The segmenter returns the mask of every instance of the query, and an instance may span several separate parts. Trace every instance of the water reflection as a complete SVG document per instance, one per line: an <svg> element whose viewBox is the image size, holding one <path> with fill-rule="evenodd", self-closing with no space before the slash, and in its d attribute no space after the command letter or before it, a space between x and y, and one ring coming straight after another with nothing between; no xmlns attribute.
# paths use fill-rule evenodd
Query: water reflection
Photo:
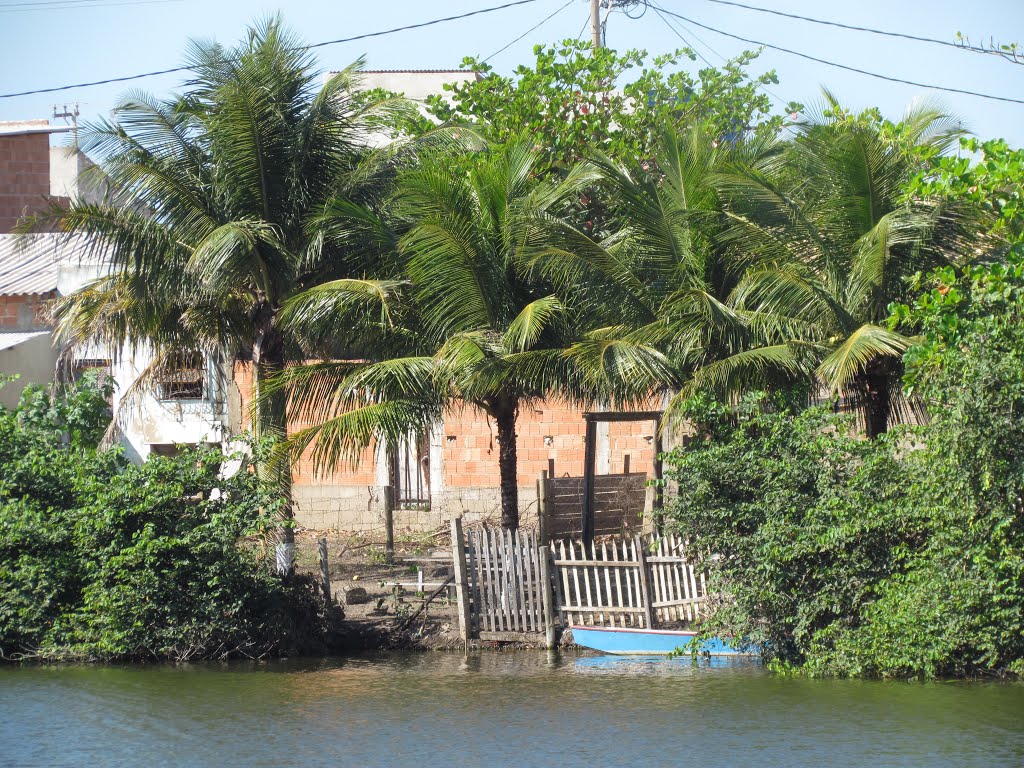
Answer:
<svg viewBox="0 0 1024 768"><path fill-rule="evenodd" d="M546 766L556 764L824 766L828 765L945 766L1018 766L1024 764L1024 686L1016 684L914 684L786 679L775 677L750 660L730 657L710 660L569 656L543 652L453 653L395 654L338 659L181 666L0 669L0 766L151 766L406 765L503 765Z"/></svg>

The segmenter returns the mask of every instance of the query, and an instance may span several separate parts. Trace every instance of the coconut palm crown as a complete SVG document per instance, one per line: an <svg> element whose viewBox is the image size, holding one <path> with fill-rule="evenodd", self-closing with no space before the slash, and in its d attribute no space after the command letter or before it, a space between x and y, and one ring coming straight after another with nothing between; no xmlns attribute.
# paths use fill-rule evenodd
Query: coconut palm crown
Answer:
<svg viewBox="0 0 1024 768"><path fill-rule="evenodd" d="M76 203L48 214L65 232L83 234L111 268L104 278L59 302L55 309L58 331L69 342L104 342L114 355L125 349L148 349L155 358L149 372L172 366L184 354L207 353L225 360L252 359L257 393L292 360L304 359L310 351L301 344L307 337L297 320L286 321L281 310L291 295L321 284L368 294L361 279L374 264L352 229L322 227L325 211L340 208L363 211L368 221L389 170L364 148L371 111L353 96L359 63L321 83L310 55L276 18L251 28L245 41L231 50L212 43L192 43L187 64L195 75L182 95L163 101L135 92L121 99L110 120L85 127L81 147L101 160L99 168L117 195L104 204ZM279 439L287 433L285 398L281 394L256 399L253 417L256 436ZM290 474L264 469L287 499Z"/></svg>

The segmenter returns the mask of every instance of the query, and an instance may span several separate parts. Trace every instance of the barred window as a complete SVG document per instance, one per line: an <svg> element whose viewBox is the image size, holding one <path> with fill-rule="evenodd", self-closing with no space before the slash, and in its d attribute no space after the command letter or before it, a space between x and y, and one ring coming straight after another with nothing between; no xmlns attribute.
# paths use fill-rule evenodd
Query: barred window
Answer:
<svg viewBox="0 0 1024 768"><path fill-rule="evenodd" d="M180 400L203 399L204 393L205 373L202 356L197 353L181 355L171 368L159 376L157 391L161 400Z"/></svg>

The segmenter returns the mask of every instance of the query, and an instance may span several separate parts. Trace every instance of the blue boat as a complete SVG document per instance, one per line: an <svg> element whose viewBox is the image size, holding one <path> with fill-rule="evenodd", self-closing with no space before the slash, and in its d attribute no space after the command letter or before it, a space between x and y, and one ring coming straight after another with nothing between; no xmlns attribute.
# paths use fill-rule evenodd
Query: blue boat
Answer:
<svg viewBox="0 0 1024 768"><path fill-rule="evenodd" d="M666 655L677 650L685 649L698 633L691 631L598 627L574 625L570 627L575 644L610 654L621 655ZM699 655L718 656L748 656L756 654L739 650L721 638L711 638L701 641L698 650Z"/></svg>

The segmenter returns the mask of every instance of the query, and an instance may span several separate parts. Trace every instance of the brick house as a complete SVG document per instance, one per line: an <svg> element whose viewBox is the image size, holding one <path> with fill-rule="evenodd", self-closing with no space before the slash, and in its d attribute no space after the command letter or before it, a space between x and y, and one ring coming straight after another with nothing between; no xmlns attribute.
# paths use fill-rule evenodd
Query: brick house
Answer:
<svg viewBox="0 0 1024 768"><path fill-rule="evenodd" d="M494 424L479 410L468 406L450 413L426 435L412 436L390 456L379 446L366 449L357 463L343 465L317 476L307 455L294 469L293 493L298 524L311 528L369 531L384 527L384 486L395 487L397 506L394 515L396 529L432 530L454 513L495 520L500 516L498 453ZM140 461L152 454L172 452L180 444L225 443L250 427L251 369L247 362L198 358L151 391L133 393L131 402L124 399L151 359L144 349L112 351L94 349L76 351L77 364L109 369L117 386L114 403L118 438L132 459ZM72 243L61 252L54 235L38 235L31 259L22 259L23 270L12 269L19 247L0 234L0 348L8 322L21 337L9 336L13 348L39 362L33 379L51 381L57 357L49 331L37 310L47 298L76 290L102 274L103 264L86 261ZM80 193L76 185L78 173L88 164L87 158L68 157L66 150L48 147L51 128L43 121L0 125L0 225L8 227L54 197L68 198ZM522 522L529 525L536 517L536 480L542 469L573 478L583 475L585 423L582 412L557 401L525 406L518 419L519 498ZM646 471L653 464L653 425L624 422L598 425L596 447L597 474L621 473L628 460L632 471ZM441 90L442 83L476 76L472 73L440 71L406 72L368 72L366 86L402 91L417 101ZM22 359L6 370L27 369ZM4 370L4 349L0 349L0 371ZM297 419L291 429L307 426Z"/></svg>

